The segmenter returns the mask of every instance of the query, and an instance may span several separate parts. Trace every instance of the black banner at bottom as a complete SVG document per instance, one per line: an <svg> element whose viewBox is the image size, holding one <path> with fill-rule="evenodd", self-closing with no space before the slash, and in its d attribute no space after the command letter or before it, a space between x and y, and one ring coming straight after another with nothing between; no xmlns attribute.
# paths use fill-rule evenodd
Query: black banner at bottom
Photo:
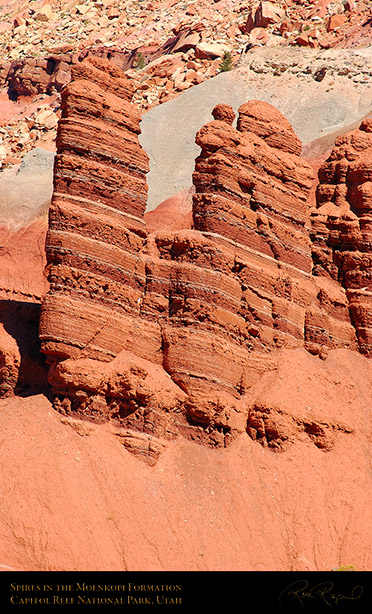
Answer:
<svg viewBox="0 0 372 614"><path fill-rule="evenodd" d="M0 611L16 614L41 613L76 611L83 613L90 611L120 613L131 612L160 612L177 613L191 612L195 609L223 608L235 613L257 611L266 608L274 608L275 612L326 610L330 612L366 612L372 609L372 578L369 572L171 572L1 572L0 577Z"/></svg>

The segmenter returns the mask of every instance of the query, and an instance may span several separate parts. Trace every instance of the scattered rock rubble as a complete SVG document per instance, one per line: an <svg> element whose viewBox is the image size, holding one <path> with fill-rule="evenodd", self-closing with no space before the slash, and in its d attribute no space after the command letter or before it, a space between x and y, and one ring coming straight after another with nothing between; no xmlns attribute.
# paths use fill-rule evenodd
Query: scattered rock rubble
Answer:
<svg viewBox="0 0 372 614"><path fill-rule="evenodd" d="M2 59L0 66L0 113L2 118L1 92L15 101L13 118L0 121L0 163L4 166L11 164L41 141L54 142L59 104L59 92L70 79L72 65L91 54L105 57L121 68L136 82L135 101L143 112L220 73L221 58L226 51L230 52L233 66L237 65L248 50L264 46L305 47L322 50L337 47L352 47L367 45L371 32L369 4L366 0L280 0L276 2L249 0L190 1L174 0L86 0L34 0L26 5L17 0L0 7L0 51ZM30 110L23 107L35 102L37 96L38 108ZM362 73L354 78L368 78ZM36 121L35 113L42 118ZM19 112L20 104L24 112Z"/></svg>

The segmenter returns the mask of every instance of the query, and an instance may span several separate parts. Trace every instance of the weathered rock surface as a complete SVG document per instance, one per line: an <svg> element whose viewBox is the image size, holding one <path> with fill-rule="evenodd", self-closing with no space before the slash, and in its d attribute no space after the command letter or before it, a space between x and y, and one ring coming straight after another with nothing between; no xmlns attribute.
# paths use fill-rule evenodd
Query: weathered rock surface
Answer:
<svg viewBox="0 0 372 614"><path fill-rule="evenodd" d="M348 297L338 279L311 275L313 268L309 200L314 178L311 166L299 157L301 143L287 120L272 105L251 101L240 106L236 129L230 105L220 104L213 111L214 119L197 132L196 141L201 148L194 171L193 229L165 230L148 234L145 225L147 156L138 142L139 118L130 102L133 90L119 69L100 59L88 58L74 69L74 79L63 91L62 118L59 124L53 193L46 247L49 290L43 302L40 324L41 345L50 365L49 380L55 395L55 407L68 415L84 417L97 422L113 421L126 432L124 445L153 464L163 448L159 439L175 439L179 434L219 447L228 445L244 431L261 440L260 405L250 408L250 390L273 365L268 352L282 348L303 348L325 359L328 351L337 348L358 349L354 321L350 322ZM279 444L272 449L285 449Z"/></svg>
<svg viewBox="0 0 372 614"><path fill-rule="evenodd" d="M0 300L17 301L40 303L48 288L48 284L43 272L46 263L45 254L45 240L48 224L46 214L32 221L15 232L6 227L0 227L0 239L1 243L0 254L1 261L0 274Z"/></svg>
<svg viewBox="0 0 372 614"><path fill-rule="evenodd" d="M0 396L5 397L13 394L17 384L20 362L20 353L16 342L14 338L6 332L3 324L0 324Z"/></svg>
<svg viewBox="0 0 372 614"><path fill-rule="evenodd" d="M361 123L359 129L337 139L331 154L319 171L319 184L317 190L317 201L318 207L313 213L313 223L312 227L313 243L314 272L318 275L325 275L340 281L346 289L351 317L357 332L360 351L370 357L372 353L372 336L371 319L372 315L371 292L371 246L372 177L371 164L372 142L372 120L366 120Z"/></svg>
<svg viewBox="0 0 372 614"><path fill-rule="evenodd" d="M269 105L259 106L253 101L240 107L236 131L222 121L211 122L198 133L197 142L203 149L197 161L194 176L197 191L194 200L194 227L214 235L212 240L235 245L234 268L231 272L239 283L241 293L240 308L232 310L242 317L250 333L250 347L261 348L286 344L304 344L312 352L322 351L322 347L355 347L355 332L349 321L348 306L345 292L341 286L315 282L311 276L312 262L309 235L309 197L312 180L312 171L309 165L288 150L299 150L298 139L284 118L280 125L280 114ZM253 120L258 108L267 121ZM276 126L274 139L272 131L266 126ZM266 142L272 142L274 147L268 146Z"/></svg>
<svg viewBox="0 0 372 614"><path fill-rule="evenodd" d="M123 346L127 328L133 326L130 316L138 314L138 300L144 285L144 265L139 262L137 251L141 249L146 234L143 216L146 205L147 186L144 178L148 168L148 158L138 144L139 114L128 102L133 92L130 84L121 71L106 61L98 59L88 59L76 67L76 77L64 90L62 104L62 117L57 138L58 153L55 164L54 190L50 214L50 224L46 245L51 292L46 297L41 322L41 337L45 351L60 353L67 339L69 348L74 347L77 354L85 347L87 354L113 358ZM120 337L120 326L109 324L112 306L116 312L124 336ZM82 325L83 312L86 324Z"/></svg>
<svg viewBox="0 0 372 614"><path fill-rule="evenodd" d="M10 65L9 70L4 79L3 85L7 86L11 98L16 100L20 97L34 95L42 93L50 93L61 90L70 80L71 76L71 65L78 60L78 53L75 57L65 54L51 54L44 58L29 58L26 60L19 60L14 62Z"/></svg>
<svg viewBox="0 0 372 614"><path fill-rule="evenodd" d="M263 101L251 101L239 107L239 118L237 128L240 132L252 132L264 140L270 146L290 153L300 155L302 147L302 143L295 133L291 125L281 113L274 108L270 104Z"/></svg>
<svg viewBox="0 0 372 614"><path fill-rule="evenodd" d="M285 10L279 6L277 6L277 3L266 1L261 1L255 13L255 19L254 23L255 27L265 27L271 24L280 22L281 20L285 18L286 14Z"/></svg>

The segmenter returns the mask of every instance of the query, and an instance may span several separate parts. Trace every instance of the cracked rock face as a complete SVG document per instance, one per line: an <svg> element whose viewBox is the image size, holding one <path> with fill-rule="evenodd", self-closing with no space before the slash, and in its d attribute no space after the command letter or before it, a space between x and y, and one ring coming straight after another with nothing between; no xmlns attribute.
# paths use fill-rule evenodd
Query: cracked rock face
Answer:
<svg viewBox="0 0 372 614"><path fill-rule="evenodd" d="M144 264L139 262L138 253L142 247L146 233L143 215L146 206L148 158L138 143L139 115L129 101L133 92L132 87L121 71L104 60L89 59L77 67L72 81L64 90L62 104L63 116L59 126L54 176L54 190L49 216L49 228L46 245L50 291L45 299L41 321L41 340L46 354L99 356L106 360L115 356L125 344L128 329L133 325L130 318L138 313L138 302L144 287Z"/></svg>
<svg viewBox="0 0 372 614"><path fill-rule="evenodd" d="M358 129L337 139L331 154L319 170L319 184L317 188L317 196L318 208L313 213L313 236L315 271L318 275L324 275L341 280L346 289L352 321L356 329L360 351L368 357L372 357L371 300L371 250L372 172L371 168L372 136L371 132L372 120L364 120Z"/></svg>
<svg viewBox="0 0 372 614"><path fill-rule="evenodd" d="M194 175L196 190L194 198L194 225L225 251L234 254L234 264L229 273L238 284L241 306L233 313L241 317L240 330L247 326L250 349L264 350L269 347L277 347L303 345L311 352L318 353L324 348L345 347L356 348L355 331L350 322L346 294L341 285L312 277L311 245L309 232L310 210L308 201L312 178L311 167L295 153L289 153L288 149L296 150L297 138L286 119L268 103L260 107L253 101L240 107L236 131L228 123L220 121L209 122L197 135L197 142L202 149Z"/></svg>
<svg viewBox="0 0 372 614"><path fill-rule="evenodd" d="M198 131L195 142L202 148L194 169L193 230L147 232L143 217L146 207L148 158L138 142L139 118L130 101L133 90L121 71L101 59L89 58L76 67L71 83L63 90L62 119L59 123L53 194L46 247L50 289L43 302L39 335L50 366L49 379L55 394L55 407L64 414L83 417L97 422L112 421L123 433L123 445L153 465L162 450L161 440L171 440L181 435L215 447L226 446L244 431L271 449L283 450L299 436L326 450L330 449L338 432L348 429L314 415L290 417L285 410L266 407L259 399L252 405L250 390L273 365L268 351L303 348L324 359L331 348L359 349L354 323L349 316L349 297L336 275L313 276L313 255L318 246L310 225L309 195L313 182L313 170L299 155L301 143L286 118L271 105L251 101L240 106L236 129L232 125L235 113L228 104L218 105L212 112L214 119ZM360 159L353 172L360 184L364 166ZM367 121L362 138L369 139Z"/></svg>

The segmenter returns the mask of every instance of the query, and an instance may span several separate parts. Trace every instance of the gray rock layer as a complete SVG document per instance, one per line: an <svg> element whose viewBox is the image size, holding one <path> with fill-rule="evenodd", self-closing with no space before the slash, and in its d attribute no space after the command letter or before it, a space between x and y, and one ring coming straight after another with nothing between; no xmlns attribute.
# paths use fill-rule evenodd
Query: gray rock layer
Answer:
<svg viewBox="0 0 372 614"><path fill-rule="evenodd" d="M305 146L312 141L335 133L339 135L370 112L372 108L372 89L370 77L372 70L372 47L348 50L308 50L289 48L255 48L243 55L238 68L230 72L223 73L183 93L175 99L152 109L143 116L141 142L150 159L148 210L152 210L161 202L191 185L195 159L200 150L194 143L194 136L201 126L210 121L212 108L219 103L229 103L235 110L246 101L253 99L266 101L272 104L284 114ZM333 144L328 139L323 146L328 147Z"/></svg>

